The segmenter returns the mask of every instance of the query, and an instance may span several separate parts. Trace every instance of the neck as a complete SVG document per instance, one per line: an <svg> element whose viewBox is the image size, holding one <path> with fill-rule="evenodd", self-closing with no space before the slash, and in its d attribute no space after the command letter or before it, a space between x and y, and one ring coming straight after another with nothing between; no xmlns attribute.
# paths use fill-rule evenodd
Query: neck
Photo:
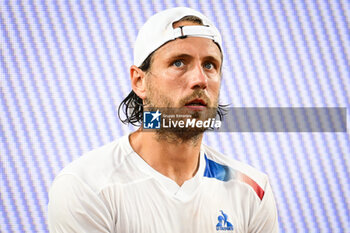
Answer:
<svg viewBox="0 0 350 233"><path fill-rule="evenodd" d="M164 138L159 137L155 132L143 132L139 130L130 135L130 143L135 152L153 168L162 174L173 180L180 186L187 180L193 177L196 173L198 169L199 161L200 147L203 135L202 133L196 139L185 141L177 141L179 142L170 141Z"/></svg>

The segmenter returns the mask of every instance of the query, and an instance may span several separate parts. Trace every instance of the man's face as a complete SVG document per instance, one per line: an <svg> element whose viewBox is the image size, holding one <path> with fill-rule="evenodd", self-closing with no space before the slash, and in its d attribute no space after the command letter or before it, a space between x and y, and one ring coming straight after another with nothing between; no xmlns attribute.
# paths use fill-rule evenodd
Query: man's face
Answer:
<svg viewBox="0 0 350 233"><path fill-rule="evenodd" d="M146 76L146 98L145 103L149 106L163 108L180 108L198 112L204 111L210 108L216 108L218 104L218 100L221 77L220 69L222 64L221 53L217 45L212 40L199 37L188 37L184 39L177 39L164 45L154 53L150 70ZM182 22L182 26L189 22Z"/></svg>

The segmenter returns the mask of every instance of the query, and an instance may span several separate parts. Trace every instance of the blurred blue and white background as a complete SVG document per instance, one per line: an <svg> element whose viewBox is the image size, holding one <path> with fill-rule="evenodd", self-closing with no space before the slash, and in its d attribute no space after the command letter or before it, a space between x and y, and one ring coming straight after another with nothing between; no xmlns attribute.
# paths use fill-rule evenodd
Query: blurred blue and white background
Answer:
<svg viewBox="0 0 350 233"><path fill-rule="evenodd" d="M1 51L0 60L1 102L0 106L1 122L0 185L0 232L47 232L46 218L49 187L55 176L67 164L84 153L128 133L134 128L122 125L117 116L117 107L121 101L131 90L129 82L129 68L132 63L133 44L140 26L154 13L170 7L187 6L199 10L215 22L224 37L224 61L221 101L234 107L346 107L349 120L350 94L350 2L346 0L275 0L197 1L145 0L141 1L113 0L15 0L9 1L3 0L0 4L0 33ZM278 207L281 232L350 232L349 218L350 200L350 133L208 133L204 141L227 155L247 163L269 174Z"/></svg>

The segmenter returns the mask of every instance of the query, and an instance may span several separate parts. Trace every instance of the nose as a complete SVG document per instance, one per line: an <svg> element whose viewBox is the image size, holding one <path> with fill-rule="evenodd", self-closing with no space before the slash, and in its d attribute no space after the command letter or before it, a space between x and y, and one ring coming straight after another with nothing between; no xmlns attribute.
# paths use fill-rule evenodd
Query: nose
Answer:
<svg viewBox="0 0 350 233"><path fill-rule="evenodd" d="M195 66L191 75L191 79L190 83L191 89L195 89L199 88L202 89L206 89L208 85L208 79L207 75L203 69L203 67L199 64Z"/></svg>

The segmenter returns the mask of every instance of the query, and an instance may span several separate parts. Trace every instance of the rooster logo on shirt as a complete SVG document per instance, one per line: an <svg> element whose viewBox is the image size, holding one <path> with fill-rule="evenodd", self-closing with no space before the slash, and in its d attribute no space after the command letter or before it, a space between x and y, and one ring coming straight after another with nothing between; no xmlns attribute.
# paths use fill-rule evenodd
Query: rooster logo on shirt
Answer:
<svg viewBox="0 0 350 233"><path fill-rule="evenodd" d="M231 230L229 231L233 231L233 228L234 230L232 223L231 224L228 220L228 215L226 214L221 210L220 209L221 215L218 216L218 222L216 226L216 230L218 231L222 231L222 230L226 231Z"/></svg>

